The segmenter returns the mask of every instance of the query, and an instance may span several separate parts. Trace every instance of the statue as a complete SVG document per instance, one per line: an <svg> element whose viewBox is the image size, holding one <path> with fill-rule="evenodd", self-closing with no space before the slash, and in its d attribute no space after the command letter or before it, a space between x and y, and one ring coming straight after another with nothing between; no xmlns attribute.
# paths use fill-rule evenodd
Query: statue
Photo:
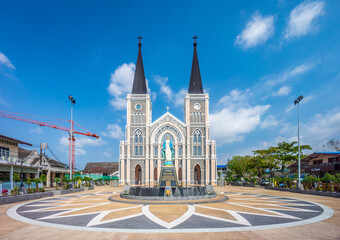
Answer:
<svg viewBox="0 0 340 240"><path fill-rule="evenodd" d="M174 157L174 148L169 135L167 135L166 139L163 144L162 153L162 157L165 161L164 165L167 166L173 166L173 164L172 160Z"/></svg>

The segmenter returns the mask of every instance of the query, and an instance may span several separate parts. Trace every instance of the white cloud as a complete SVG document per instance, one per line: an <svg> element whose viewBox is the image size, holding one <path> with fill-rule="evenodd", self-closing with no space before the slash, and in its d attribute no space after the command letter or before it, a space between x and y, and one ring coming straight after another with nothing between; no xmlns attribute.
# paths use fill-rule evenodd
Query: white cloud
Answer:
<svg viewBox="0 0 340 240"><path fill-rule="evenodd" d="M76 137L75 148L76 155L86 155L86 152L84 148L86 148L86 146L97 146L102 145L107 143L100 138L99 139L87 137ZM59 141L60 148L61 148L66 151L70 150L69 149L69 142L68 137L62 137Z"/></svg>
<svg viewBox="0 0 340 240"><path fill-rule="evenodd" d="M291 11L288 24L285 35L285 38L288 39L295 37L299 37L303 36L316 29L317 29L316 19L320 16L324 14L324 9L325 3L322 1L304 1L296 7Z"/></svg>
<svg viewBox="0 0 340 240"><path fill-rule="evenodd" d="M40 134L44 133L44 131L41 127L37 127L32 129L31 128L30 132Z"/></svg>
<svg viewBox="0 0 340 240"><path fill-rule="evenodd" d="M282 86L277 92L272 95L277 96L285 96L289 95L289 94L291 91L291 87L286 86Z"/></svg>
<svg viewBox="0 0 340 240"><path fill-rule="evenodd" d="M176 107L179 106L183 105L185 96L187 92L187 90L185 89L181 89L178 93L174 93L172 89L167 85L168 77L162 77L158 75L154 77L155 82L160 86L160 92L166 96L168 102L173 102Z"/></svg>
<svg viewBox="0 0 340 240"><path fill-rule="evenodd" d="M123 63L123 64L116 68L114 72L112 74L111 72L110 83L108 89L109 94L113 97L110 101L110 103L114 108L118 110L122 110L126 109L126 100L127 94L130 94L132 90L134 76L135 68L135 64L133 63ZM148 88L148 92L153 100L155 100L157 95L157 94L153 92ZM148 87L148 79L146 79L146 83Z"/></svg>
<svg viewBox="0 0 340 240"><path fill-rule="evenodd" d="M278 75L270 76L266 76L262 78L267 80L266 81L265 84L269 86L275 86L275 85L284 83L288 81L288 79L301 75L307 72L313 68L314 66L314 65L309 63L305 63L289 69Z"/></svg>
<svg viewBox="0 0 340 240"><path fill-rule="evenodd" d="M270 115L267 117L261 122L260 127L262 129L273 127L277 127L279 122L276 120L275 116L271 115Z"/></svg>
<svg viewBox="0 0 340 240"><path fill-rule="evenodd" d="M107 151L105 151L101 154L105 157L109 157L108 158L113 156Z"/></svg>
<svg viewBox="0 0 340 240"><path fill-rule="evenodd" d="M301 131L300 132L301 144L306 144L311 145L314 151L318 151L322 150L322 145L326 143L329 139L336 138L340 135L340 111L336 109L328 113L324 114L318 114L314 116L309 120L305 122L300 122ZM292 140L296 140L297 136L297 125L288 124L288 123L281 128L280 133L285 135L288 139Z"/></svg>
<svg viewBox="0 0 340 240"><path fill-rule="evenodd" d="M274 16L268 16L264 17L257 11L252 15L252 19L246 24L246 28L236 37L235 44L236 44L240 45L246 49L266 42L274 33Z"/></svg>
<svg viewBox="0 0 340 240"><path fill-rule="evenodd" d="M1 52L0 53L0 64L2 64L9 68L10 69L15 69L15 67L7 57Z"/></svg>
<svg viewBox="0 0 340 240"><path fill-rule="evenodd" d="M212 138L217 140L220 144L231 143L237 141L243 141L244 135L256 129L260 125L261 121L261 117L270 107L270 105L262 105L250 106L248 102L248 98L252 95L248 90L243 92L237 89L230 91L230 94L225 96L220 99L219 104L224 106L221 111L211 114L210 115L211 128Z"/></svg>
<svg viewBox="0 0 340 240"><path fill-rule="evenodd" d="M110 104L115 108L121 110L126 108L126 98L127 94L131 93L133 82L134 77L135 65L134 63L124 63L116 69L115 70L111 75L110 82L108 89L109 94L114 98L110 100Z"/></svg>
<svg viewBox="0 0 340 240"><path fill-rule="evenodd" d="M218 103L227 106L239 106L243 105L247 103L248 99L252 94L250 93L249 89L243 92L238 89L235 89L231 91L229 95L226 95L221 98Z"/></svg>
<svg viewBox="0 0 340 240"><path fill-rule="evenodd" d="M309 95L309 96L304 97L302 101L301 100L300 105L305 104L311 101L314 97L313 95ZM287 113L294 109L294 105L295 106L293 102L290 104L289 104L285 111Z"/></svg>
<svg viewBox="0 0 340 240"><path fill-rule="evenodd" d="M106 136L116 139L120 139L124 137L124 134L121 128L118 124L108 124L106 128L106 132L101 133L103 134L101 135Z"/></svg>

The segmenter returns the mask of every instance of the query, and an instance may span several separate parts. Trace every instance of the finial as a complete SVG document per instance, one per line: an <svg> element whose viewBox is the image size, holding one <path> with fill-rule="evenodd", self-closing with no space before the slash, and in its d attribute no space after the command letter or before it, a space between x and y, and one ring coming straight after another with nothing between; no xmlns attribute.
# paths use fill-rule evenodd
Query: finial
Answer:
<svg viewBox="0 0 340 240"><path fill-rule="evenodd" d="M171 107L167 106L166 108L168 113L169 112L169 108Z"/></svg>
<svg viewBox="0 0 340 240"><path fill-rule="evenodd" d="M140 34L139 37L136 38L139 40L138 46L140 47L141 45L141 39L143 39Z"/></svg>
<svg viewBox="0 0 340 240"><path fill-rule="evenodd" d="M193 38L194 40L194 47L198 46L197 45L196 39L198 38L195 34Z"/></svg>

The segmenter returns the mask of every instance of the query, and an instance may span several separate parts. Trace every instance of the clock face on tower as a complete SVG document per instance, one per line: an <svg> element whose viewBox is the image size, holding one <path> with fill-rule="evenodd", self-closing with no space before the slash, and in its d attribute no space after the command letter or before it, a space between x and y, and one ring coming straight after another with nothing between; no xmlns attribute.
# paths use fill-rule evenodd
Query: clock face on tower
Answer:
<svg viewBox="0 0 340 240"><path fill-rule="evenodd" d="M137 110L141 110L142 109L142 105L138 103L138 104L135 105L135 109Z"/></svg>
<svg viewBox="0 0 340 240"><path fill-rule="evenodd" d="M198 110L202 107L201 106L199 103L195 103L194 106L195 109Z"/></svg>

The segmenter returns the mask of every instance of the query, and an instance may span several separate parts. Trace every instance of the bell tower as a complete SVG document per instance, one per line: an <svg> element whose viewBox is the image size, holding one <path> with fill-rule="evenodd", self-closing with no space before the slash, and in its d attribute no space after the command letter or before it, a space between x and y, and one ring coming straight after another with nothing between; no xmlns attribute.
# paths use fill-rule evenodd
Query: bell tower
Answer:
<svg viewBox="0 0 340 240"><path fill-rule="evenodd" d="M138 53L133 83L132 92L127 97L127 122L125 131L126 135L126 141L121 142L121 159L126 159L120 164L121 168L121 179L125 179L127 184L135 184L144 183L148 180L147 176L149 175L148 168L149 170L149 128L152 121L152 108L150 94L148 94L145 76L141 49L142 45L141 41L142 37L140 35L137 39L139 40L138 45ZM139 174L135 174L135 166L140 169Z"/></svg>
<svg viewBox="0 0 340 240"><path fill-rule="evenodd" d="M209 94L205 93L204 94L197 52L197 38L196 34L193 38L194 40L194 50L189 87L184 102L184 120L187 126L187 132L186 169L188 176L188 180L195 183L202 183L211 184L212 174L211 170L214 169L212 164L211 153L210 128L209 121ZM197 169L199 169L199 176L197 176Z"/></svg>

